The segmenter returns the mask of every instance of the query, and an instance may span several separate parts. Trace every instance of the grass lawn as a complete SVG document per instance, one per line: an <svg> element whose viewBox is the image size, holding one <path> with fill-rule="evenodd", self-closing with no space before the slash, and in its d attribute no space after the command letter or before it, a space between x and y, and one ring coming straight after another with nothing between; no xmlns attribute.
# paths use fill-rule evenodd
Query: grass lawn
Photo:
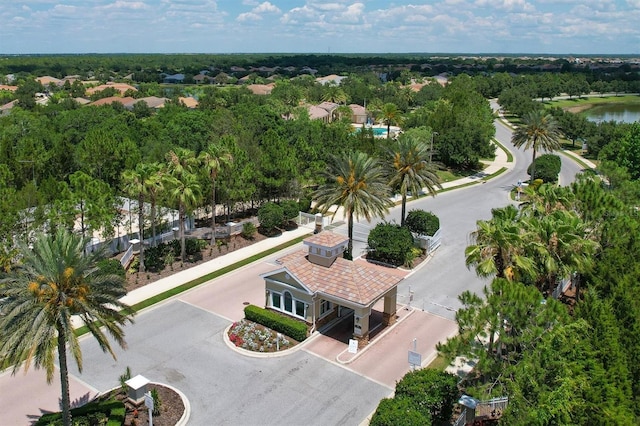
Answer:
<svg viewBox="0 0 640 426"><path fill-rule="evenodd" d="M625 95L623 96L605 96L603 97L597 96L585 98L579 98L556 100L550 102L545 100L544 105L551 107L569 108L583 106L591 106L601 104L615 103L632 104L640 104L640 96L634 95Z"/></svg>

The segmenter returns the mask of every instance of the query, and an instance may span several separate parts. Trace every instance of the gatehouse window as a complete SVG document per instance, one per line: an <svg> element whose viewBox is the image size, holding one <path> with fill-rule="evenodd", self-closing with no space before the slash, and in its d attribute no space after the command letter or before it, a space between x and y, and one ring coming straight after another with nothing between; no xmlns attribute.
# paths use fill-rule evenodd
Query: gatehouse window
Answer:
<svg viewBox="0 0 640 426"><path fill-rule="evenodd" d="M282 308L282 301L281 299L282 297L280 293L271 292L271 306L276 309L281 310Z"/></svg>

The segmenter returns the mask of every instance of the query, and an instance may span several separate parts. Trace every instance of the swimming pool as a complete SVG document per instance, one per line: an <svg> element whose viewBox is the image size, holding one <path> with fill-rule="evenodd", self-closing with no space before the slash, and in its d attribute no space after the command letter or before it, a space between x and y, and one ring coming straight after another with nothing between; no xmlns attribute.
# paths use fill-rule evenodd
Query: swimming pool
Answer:
<svg viewBox="0 0 640 426"><path fill-rule="evenodd" d="M387 135L387 131L386 127L368 127L367 130L372 130L373 132L374 137L386 137ZM361 132L362 128L363 127L355 127L355 132L357 133Z"/></svg>

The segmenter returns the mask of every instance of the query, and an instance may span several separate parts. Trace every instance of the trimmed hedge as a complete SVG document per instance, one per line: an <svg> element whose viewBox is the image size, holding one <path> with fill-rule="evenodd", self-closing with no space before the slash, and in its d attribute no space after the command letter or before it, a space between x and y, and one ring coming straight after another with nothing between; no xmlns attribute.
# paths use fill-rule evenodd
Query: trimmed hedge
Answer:
<svg viewBox="0 0 640 426"><path fill-rule="evenodd" d="M407 227L402 227L399 225L384 222L376 225L369 234L368 239L368 245L369 251L367 255L368 259L386 263L396 266L400 266L411 260L412 252L414 245L413 237Z"/></svg>
<svg viewBox="0 0 640 426"><path fill-rule="evenodd" d="M74 422L82 417L87 417L96 413L101 413L108 417L108 421L107 426L119 426L124 424L126 410L123 402L112 399L104 401L99 401L91 402L83 406L71 410L72 417ZM55 425L62 425L62 412L48 413L41 416L35 424L36 426Z"/></svg>
<svg viewBox="0 0 640 426"><path fill-rule="evenodd" d="M561 170L561 160L558 155L550 154L543 154L535 159L535 179L541 179L545 182L557 182L559 174ZM532 165L529 165L527 172L530 176L531 173Z"/></svg>
<svg viewBox="0 0 640 426"><path fill-rule="evenodd" d="M307 338L308 328L307 324L276 312L258 307L254 305L249 305L244 308L245 317L246 319L265 326L273 330L284 334L300 342Z"/></svg>
<svg viewBox="0 0 640 426"><path fill-rule="evenodd" d="M405 220L405 224L411 232L421 235L433 236L437 232L440 227L440 222L438 217L433 213L422 210L411 210L408 214Z"/></svg>

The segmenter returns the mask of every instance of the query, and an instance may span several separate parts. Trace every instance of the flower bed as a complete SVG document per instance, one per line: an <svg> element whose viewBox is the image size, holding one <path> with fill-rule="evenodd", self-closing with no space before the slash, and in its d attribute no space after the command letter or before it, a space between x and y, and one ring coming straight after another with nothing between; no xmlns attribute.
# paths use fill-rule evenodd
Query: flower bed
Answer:
<svg viewBox="0 0 640 426"><path fill-rule="evenodd" d="M255 352L275 352L279 350L289 349L299 343L295 340L281 334L278 338L278 333L268 328L254 322L245 319L234 323L230 328L228 334L230 341L238 347Z"/></svg>

